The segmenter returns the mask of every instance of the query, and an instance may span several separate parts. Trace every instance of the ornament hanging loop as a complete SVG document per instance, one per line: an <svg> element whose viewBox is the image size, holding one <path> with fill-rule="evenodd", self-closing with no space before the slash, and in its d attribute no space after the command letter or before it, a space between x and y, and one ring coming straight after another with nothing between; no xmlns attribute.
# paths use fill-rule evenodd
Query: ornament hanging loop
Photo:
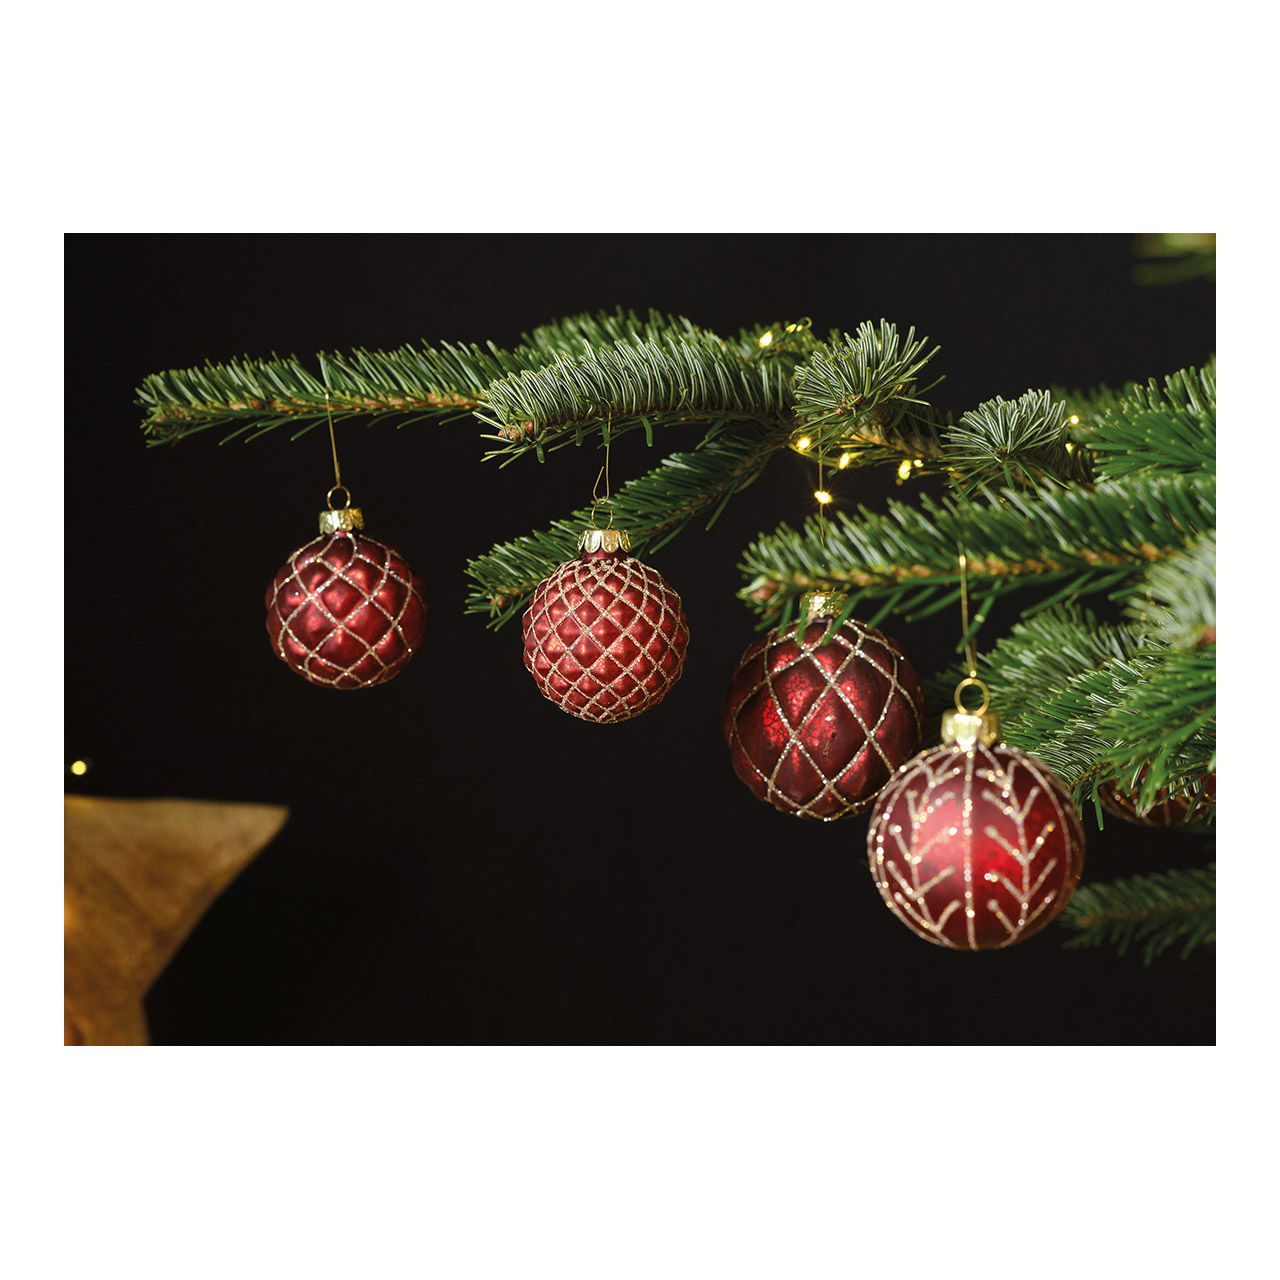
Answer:
<svg viewBox="0 0 1280 1280"><path fill-rule="evenodd" d="M599 498L593 496L590 514L591 527L595 530L600 530L597 521L598 510L602 507L607 508L608 522L605 528L610 531L613 527L614 515L613 503L609 497Z"/></svg>
<svg viewBox="0 0 1280 1280"><path fill-rule="evenodd" d="M956 687L954 694L954 700L957 711L962 714L982 717L987 712L990 706L990 690L984 681L973 675L963 678ZM976 688L981 692L982 701L976 709L971 710L964 705L963 692L968 688Z"/></svg>
<svg viewBox="0 0 1280 1280"><path fill-rule="evenodd" d="M344 494L345 499L342 510L349 510L351 507L351 494L343 484L339 483L331 487L326 496L326 503L329 510L333 511L337 510L334 505L334 495L340 491Z"/></svg>

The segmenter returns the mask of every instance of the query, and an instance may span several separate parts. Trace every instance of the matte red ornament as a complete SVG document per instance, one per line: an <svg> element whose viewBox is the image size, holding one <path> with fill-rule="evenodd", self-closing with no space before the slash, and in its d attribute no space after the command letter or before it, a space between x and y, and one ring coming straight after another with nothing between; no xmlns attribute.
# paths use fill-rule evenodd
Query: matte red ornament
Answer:
<svg viewBox="0 0 1280 1280"><path fill-rule="evenodd" d="M425 630L427 609L422 582L396 550L351 528L325 533L292 553L266 591L266 628L276 655L290 668L314 684L337 689L369 688L390 680L402 670L420 644Z"/></svg>
<svg viewBox="0 0 1280 1280"><path fill-rule="evenodd" d="M656 570L624 552L630 543L618 537L588 539L585 544L599 547L563 564L539 584L523 617L524 662L540 692L568 714L603 725L627 720L659 704L682 675L690 635L679 596ZM589 533L616 535L612 529Z"/></svg>
<svg viewBox="0 0 1280 1280"><path fill-rule="evenodd" d="M1004 744L964 746L953 742L927 751L899 770L880 794L867 833L871 871L884 900L897 917L922 938L943 946L966 951L1005 948L1037 933L1059 914L1073 893L1083 869L1084 832L1071 797L1049 768L1032 756Z"/></svg>
<svg viewBox="0 0 1280 1280"><path fill-rule="evenodd" d="M788 815L829 821L857 814L869 808L894 771L921 748L925 709L918 679L895 641L854 618L845 622L822 644L831 618L813 615L801 605L807 621L772 631L748 647L730 684L723 709L723 728L735 772L756 796Z"/></svg>
<svg viewBox="0 0 1280 1280"><path fill-rule="evenodd" d="M1153 827L1170 827L1206 821L1214 812L1216 807L1216 774L1209 775L1200 794L1195 796L1175 793L1165 788L1157 792L1152 807L1144 813L1138 809L1141 782L1147 773L1144 767L1138 778L1138 785L1128 789L1113 781L1103 783L1099 788L1098 796L1104 808L1109 812L1135 824Z"/></svg>

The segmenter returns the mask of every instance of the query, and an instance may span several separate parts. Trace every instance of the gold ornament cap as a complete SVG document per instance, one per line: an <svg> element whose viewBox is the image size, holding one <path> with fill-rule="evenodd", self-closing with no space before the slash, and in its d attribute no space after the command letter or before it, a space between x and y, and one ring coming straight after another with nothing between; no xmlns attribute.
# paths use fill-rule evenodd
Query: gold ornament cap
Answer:
<svg viewBox="0 0 1280 1280"><path fill-rule="evenodd" d="M319 529L321 533L358 530L364 528L364 520L362 512L359 508L347 507L339 509L327 509L319 513Z"/></svg>
<svg viewBox="0 0 1280 1280"><path fill-rule="evenodd" d="M580 536L578 545L581 552L602 551L606 552L627 551L631 550L631 539L626 530L608 528L604 529L588 528Z"/></svg>
<svg viewBox="0 0 1280 1280"><path fill-rule="evenodd" d="M992 745L1001 741L1001 727L999 714L989 709L990 691L983 681L970 675L961 681L954 692L956 711L948 710L942 715L941 738L943 745L956 745L962 748L971 748L977 745ZM962 700L962 692L971 686L981 690L982 701L979 707L971 711L964 707Z"/></svg>
<svg viewBox="0 0 1280 1280"><path fill-rule="evenodd" d="M823 616L832 617L838 616L848 602L848 594L836 591L814 591L805 593L801 598L799 608L799 616L807 621Z"/></svg>
<svg viewBox="0 0 1280 1280"><path fill-rule="evenodd" d="M343 484L335 484L327 494L327 509L319 513L319 529L321 533L332 533L362 529L365 525L361 509L350 506L351 495ZM343 492L346 501L342 508L334 508L333 503L336 492Z"/></svg>

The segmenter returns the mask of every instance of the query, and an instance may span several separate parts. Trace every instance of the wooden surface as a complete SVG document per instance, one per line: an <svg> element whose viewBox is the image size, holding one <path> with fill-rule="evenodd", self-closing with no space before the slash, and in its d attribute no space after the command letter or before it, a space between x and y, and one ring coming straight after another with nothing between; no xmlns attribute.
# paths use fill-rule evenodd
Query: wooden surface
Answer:
<svg viewBox="0 0 1280 1280"><path fill-rule="evenodd" d="M281 829L289 810L278 806L171 799L121 800L69 795L65 799L64 966L64 1038L67 1045L139 1045L149 1043L142 1001L150 987L218 894Z"/></svg>

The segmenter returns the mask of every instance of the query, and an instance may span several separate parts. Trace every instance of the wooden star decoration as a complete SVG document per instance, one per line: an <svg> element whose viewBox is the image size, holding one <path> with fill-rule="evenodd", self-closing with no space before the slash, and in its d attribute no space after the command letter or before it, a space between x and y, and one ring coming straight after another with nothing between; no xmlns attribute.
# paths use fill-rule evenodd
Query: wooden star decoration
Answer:
<svg viewBox="0 0 1280 1280"><path fill-rule="evenodd" d="M150 1043L142 999L212 902L282 827L290 811L280 806L173 799L122 800L68 795L64 801L65 837L64 921L64 1042L68 1045L141 1045Z"/></svg>

